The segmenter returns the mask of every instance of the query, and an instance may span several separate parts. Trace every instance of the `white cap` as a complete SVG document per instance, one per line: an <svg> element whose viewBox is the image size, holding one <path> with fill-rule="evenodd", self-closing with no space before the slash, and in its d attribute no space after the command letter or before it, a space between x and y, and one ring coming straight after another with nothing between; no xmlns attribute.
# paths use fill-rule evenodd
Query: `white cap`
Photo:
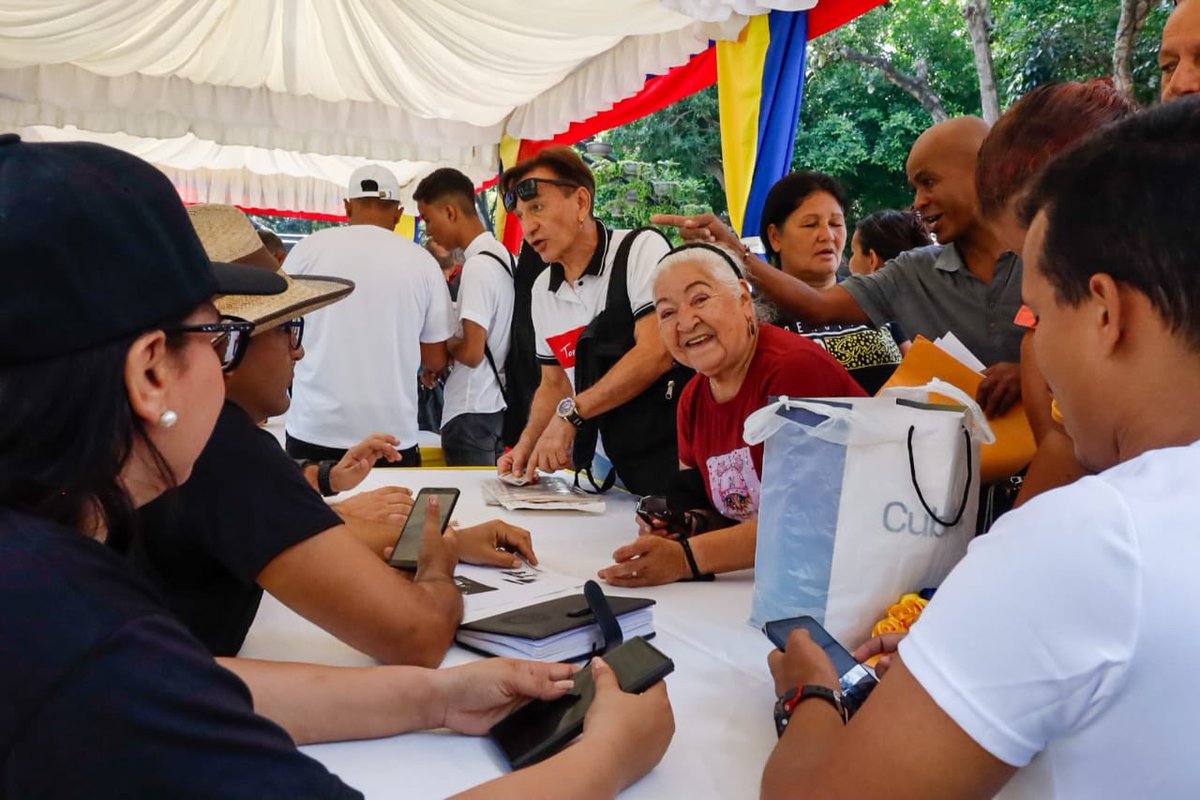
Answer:
<svg viewBox="0 0 1200 800"><path fill-rule="evenodd" d="M371 198L400 201L400 188L397 179L389 169L381 165L369 164L356 169L350 177L348 188L348 199Z"/></svg>

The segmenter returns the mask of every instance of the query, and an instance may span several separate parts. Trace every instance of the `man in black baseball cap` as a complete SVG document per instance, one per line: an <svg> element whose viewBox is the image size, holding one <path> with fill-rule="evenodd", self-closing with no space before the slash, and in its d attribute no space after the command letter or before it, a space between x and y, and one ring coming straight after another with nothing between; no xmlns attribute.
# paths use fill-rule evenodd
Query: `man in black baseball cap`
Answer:
<svg viewBox="0 0 1200 800"><path fill-rule="evenodd" d="M19 363L68 354L135 334L182 315L216 294L278 294L286 289L285 280L269 271L209 261L175 189L165 175L134 156L100 145L88 143L23 143L16 134L0 134L0 280L0 364Z"/></svg>

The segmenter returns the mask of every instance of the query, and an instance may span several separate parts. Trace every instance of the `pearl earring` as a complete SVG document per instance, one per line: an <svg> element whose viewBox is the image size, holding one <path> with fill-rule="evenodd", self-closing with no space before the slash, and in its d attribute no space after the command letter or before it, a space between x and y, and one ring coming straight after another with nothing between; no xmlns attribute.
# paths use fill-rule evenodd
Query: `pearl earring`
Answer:
<svg viewBox="0 0 1200 800"><path fill-rule="evenodd" d="M166 428L171 428L178 422L178 416L175 411L168 409L161 413L158 422L159 426Z"/></svg>

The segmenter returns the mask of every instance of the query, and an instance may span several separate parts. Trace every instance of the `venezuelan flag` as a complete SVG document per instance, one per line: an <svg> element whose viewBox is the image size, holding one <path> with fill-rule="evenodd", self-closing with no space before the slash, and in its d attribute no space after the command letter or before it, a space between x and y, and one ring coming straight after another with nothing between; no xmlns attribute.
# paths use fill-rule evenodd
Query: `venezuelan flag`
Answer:
<svg viewBox="0 0 1200 800"><path fill-rule="evenodd" d="M809 11L774 12L752 18L739 41L717 43L718 81L725 185L731 223L742 236L758 236L763 204L771 187L790 170L803 96L809 25Z"/></svg>

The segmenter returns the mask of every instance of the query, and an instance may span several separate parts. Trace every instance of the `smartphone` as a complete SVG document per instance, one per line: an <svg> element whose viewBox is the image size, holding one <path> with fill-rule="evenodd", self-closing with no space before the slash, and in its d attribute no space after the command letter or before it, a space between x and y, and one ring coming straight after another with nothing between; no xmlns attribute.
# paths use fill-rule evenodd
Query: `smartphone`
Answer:
<svg viewBox="0 0 1200 800"><path fill-rule="evenodd" d="M561 750L582 732L584 719L595 694L590 664L574 676L574 686L564 697L551 701L532 701L496 724L489 733L514 770L539 762ZM674 662L640 636L632 638L603 656L617 678L620 686L626 692L639 693L653 686L674 670Z"/></svg>
<svg viewBox="0 0 1200 800"><path fill-rule="evenodd" d="M776 647L783 649L792 630L802 628L808 631L814 642L824 650L831 660L840 677L840 687L847 710L852 716L865 701L878 682L873 670L859 662L840 644L810 615L767 622L762 630Z"/></svg>
<svg viewBox="0 0 1200 800"><path fill-rule="evenodd" d="M688 533L690 527L685 513L674 508L665 496L643 496L636 507L636 514L649 525L653 526L655 521L664 524L668 533L684 536Z"/></svg>
<svg viewBox="0 0 1200 800"><path fill-rule="evenodd" d="M456 488L424 488L419 491L416 497L410 514L406 521L388 562L392 566L399 569L416 570L424 524L425 512L427 500L431 495L439 498L439 530L444 532L460 493Z"/></svg>

